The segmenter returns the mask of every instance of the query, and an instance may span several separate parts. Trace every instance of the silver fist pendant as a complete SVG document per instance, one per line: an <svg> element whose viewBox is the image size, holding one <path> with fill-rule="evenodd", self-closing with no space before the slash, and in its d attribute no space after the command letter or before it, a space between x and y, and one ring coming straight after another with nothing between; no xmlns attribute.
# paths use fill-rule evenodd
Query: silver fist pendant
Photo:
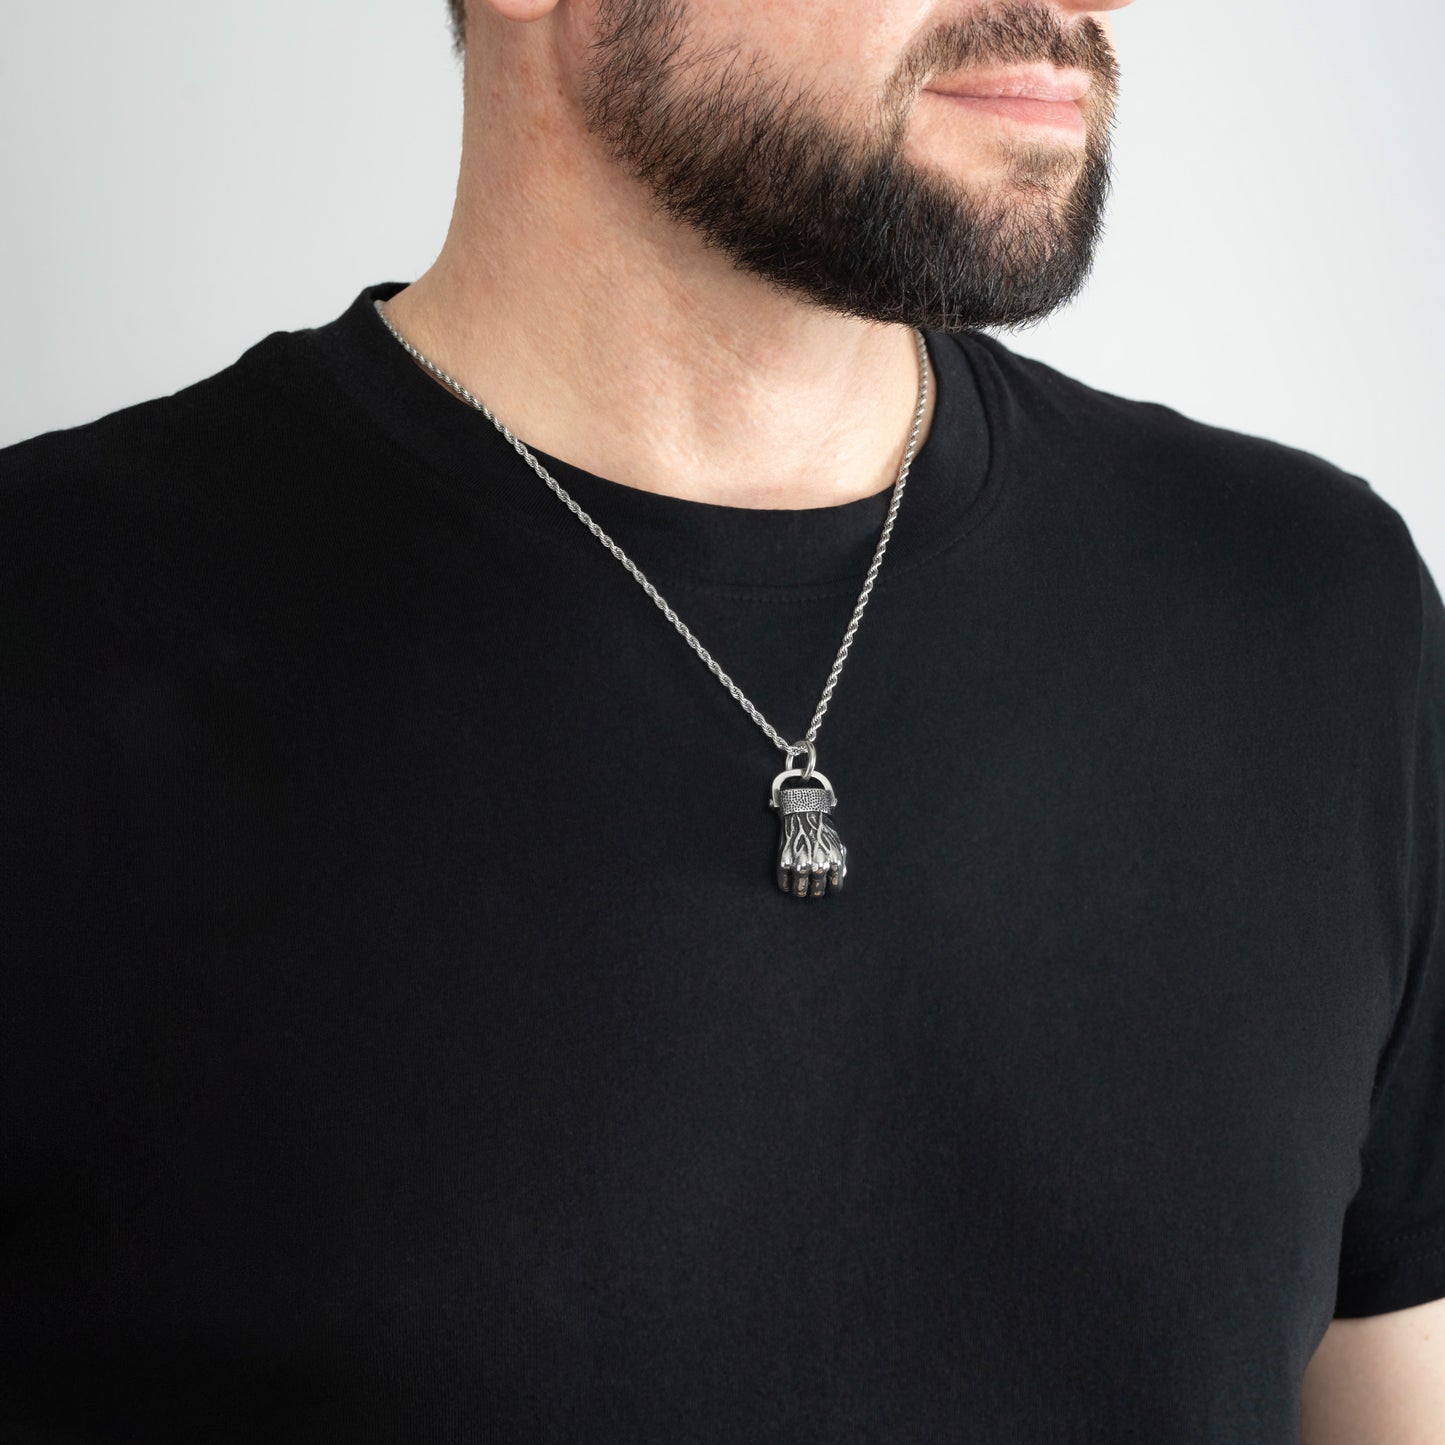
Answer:
<svg viewBox="0 0 1445 1445"><path fill-rule="evenodd" d="M818 897L839 890L846 875L846 848L828 817L838 802L830 782L820 773L811 770L802 785L784 789L781 785L787 778L804 777L804 768L787 768L773 780L770 806L780 813L781 835L777 859L777 879L780 889L797 897Z"/></svg>

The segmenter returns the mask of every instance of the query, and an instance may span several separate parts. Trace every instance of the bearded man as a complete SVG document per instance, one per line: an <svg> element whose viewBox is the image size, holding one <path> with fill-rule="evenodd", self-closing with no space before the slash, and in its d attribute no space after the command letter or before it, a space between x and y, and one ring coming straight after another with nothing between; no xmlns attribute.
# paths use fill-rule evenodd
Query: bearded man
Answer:
<svg viewBox="0 0 1445 1445"><path fill-rule="evenodd" d="M1401 515L1363 480L1312 454L1092 387L1004 344L1079 294L1101 235L1119 83L1110 5L1053 0L476 0L452 5L465 62L464 150L450 232L425 275L366 285L328 322L263 336L232 365L177 392L0 451L6 958L0 990L0 1436L21 1442L513 1442L517 1445L1158 1445L1437 1441L1445 1404L1445 608Z"/></svg>

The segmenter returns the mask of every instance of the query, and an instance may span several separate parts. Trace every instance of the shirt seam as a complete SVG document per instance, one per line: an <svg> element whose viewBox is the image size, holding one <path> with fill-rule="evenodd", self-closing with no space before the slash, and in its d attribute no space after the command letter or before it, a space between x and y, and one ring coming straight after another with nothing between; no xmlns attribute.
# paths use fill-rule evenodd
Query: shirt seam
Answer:
<svg viewBox="0 0 1445 1445"><path fill-rule="evenodd" d="M1367 1251L1356 1251L1372 1256L1370 1263L1357 1262L1342 1263L1339 1272L1342 1276L1368 1274L1391 1268L1403 1262L1431 1257L1445 1253L1445 1242L1432 1244L1425 1248L1413 1248L1395 1252L1388 1258L1378 1258L1381 1252L1407 1240L1438 1236L1445 1231L1445 1221L1402 1232L1385 1240Z"/></svg>
<svg viewBox="0 0 1445 1445"><path fill-rule="evenodd" d="M912 576L944 555L951 547L972 533L989 518L1006 488L999 451L1000 441L991 425L987 439L988 449L979 488L952 529L890 566L886 552L874 589ZM740 602L804 604L857 593L860 578L850 577L828 582L780 584L697 582L658 571L655 576L670 590ZM379 425L334 374L326 358L308 353L304 362L295 348L285 347L281 352L286 364L309 378L319 371L329 388L410 464L425 472L429 485L451 497L455 491L445 470L386 426ZM505 524L532 539L546 541L574 556L583 551L554 533L533 527L511 512ZM966 365L973 367L980 390L993 381L977 376L978 367L958 337L949 332L948 339L960 347ZM268 371L262 375L275 391L285 391ZM286 333L314 345L314 340L304 332ZM998 415L989 419L1001 426Z"/></svg>
<svg viewBox="0 0 1445 1445"><path fill-rule="evenodd" d="M1402 533L1414 574L1414 666L1405 763L1402 777L1405 842L1403 865L1405 882L1405 916L1408 925L1414 925L1418 904L1415 861L1417 820L1416 811L1417 775L1419 764L1420 711L1424 668L1425 600L1420 558L1405 520L1393 506L1390 511L1398 531ZM1415 940L1411 927L1407 927L1404 944L1405 956L1400 987L1394 999L1390 1026L1378 1053L1368 1113L1373 1123L1396 1057L1399 1040L1409 1020L1412 983L1420 969L1412 968Z"/></svg>

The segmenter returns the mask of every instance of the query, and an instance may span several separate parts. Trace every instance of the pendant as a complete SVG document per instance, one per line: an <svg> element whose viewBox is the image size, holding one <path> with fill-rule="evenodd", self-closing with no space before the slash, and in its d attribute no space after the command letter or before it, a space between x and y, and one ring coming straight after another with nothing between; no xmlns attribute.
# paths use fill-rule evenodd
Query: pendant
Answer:
<svg viewBox="0 0 1445 1445"><path fill-rule="evenodd" d="M773 779L770 805L780 813L781 833L777 858L777 881L781 890L797 897L818 897L839 890L846 875L847 849L828 817L838 800L828 779L812 769L812 748L809 744L809 768L787 768ZM802 778L804 784L786 788L781 786L786 778Z"/></svg>

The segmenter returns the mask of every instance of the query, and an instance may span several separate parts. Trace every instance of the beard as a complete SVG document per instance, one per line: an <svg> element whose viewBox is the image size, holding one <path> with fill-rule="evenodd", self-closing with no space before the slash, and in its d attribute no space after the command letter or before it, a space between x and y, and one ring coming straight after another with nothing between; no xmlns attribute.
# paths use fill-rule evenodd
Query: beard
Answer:
<svg viewBox="0 0 1445 1445"><path fill-rule="evenodd" d="M657 206L743 270L822 308L872 321L954 332L1033 325L1078 295L1090 271L1110 186L1110 137L1118 77L1112 46L1089 16L1067 32L1053 10L1030 4L981 4L953 24L929 34L902 60L863 122L826 107L805 84L767 78L765 58L750 63L735 50L697 52L688 47L689 0L598 0L598 31L583 89L587 126L610 155L649 190ZM999 68L1028 62L1078 68L1091 76L1092 89L1083 100L1087 139L1081 144L1009 138L1005 174L979 188L907 157L906 140L913 107L926 83L971 67Z"/></svg>

